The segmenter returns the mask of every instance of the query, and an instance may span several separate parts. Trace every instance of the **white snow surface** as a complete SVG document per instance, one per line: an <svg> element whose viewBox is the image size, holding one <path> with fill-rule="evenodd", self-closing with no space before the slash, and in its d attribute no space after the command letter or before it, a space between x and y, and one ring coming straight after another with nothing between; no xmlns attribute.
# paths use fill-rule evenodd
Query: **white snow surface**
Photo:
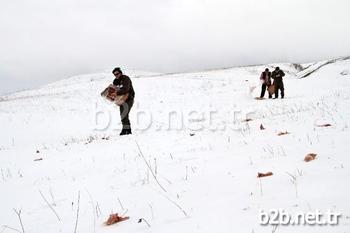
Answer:
<svg viewBox="0 0 350 233"><path fill-rule="evenodd" d="M20 221L14 210L21 211L21 220L26 233L75 232L93 233L100 232L211 233L246 232L350 232L350 151L349 147L350 91L350 60L346 59L324 66L302 80L296 67L291 64L266 65L271 69L278 65L285 71L285 99L254 100L260 93L259 77L265 66L242 67L181 74L153 74L145 72L125 72L131 76L136 94L135 103L130 114L133 130L133 135L120 137L119 108L101 98L100 92L114 80L112 74L106 73L77 76L34 89L3 96L0 100L0 194L0 233L22 231ZM330 210L343 213L337 226L282 226L260 225L258 219L260 209L267 211L274 209L282 209L291 214L319 210L323 212ZM129 220L110 226L103 225L112 212L130 216ZM316 159L308 163L302 161L307 153L317 153ZM272 171L274 176L257 179L257 173ZM178 113L172 116L169 130L169 113L174 112ZM276 135L284 130L290 133L283 136ZM214 112L211 124L209 117L209 112ZM318 127L323 124L331 124L331 127ZM261 123L266 130L260 130ZM244 122L248 117L252 121ZM111 124L107 127L108 118Z"/></svg>

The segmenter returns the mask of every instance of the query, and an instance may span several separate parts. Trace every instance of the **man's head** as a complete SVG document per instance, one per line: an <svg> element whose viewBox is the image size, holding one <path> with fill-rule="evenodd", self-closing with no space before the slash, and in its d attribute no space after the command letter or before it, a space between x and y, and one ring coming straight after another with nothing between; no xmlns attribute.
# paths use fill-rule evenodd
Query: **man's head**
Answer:
<svg viewBox="0 0 350 233"><path fill-rule="evenodd" d="M114 68L112 72L116 78L119 78L122 74L122 72L120 68L119 67L115 67L117 68Z"/></svg>
<svg viewBox="0 0 350 233"><path fill-rule="evenodd" d="M266 67L265 72L269 72L269 69L267 68Z"/></svg>
<svg viewBox="0 0 350 233"><path fill-rule="evenodd" d="M276 67L276 71L280 70L280 68L278 67Z"/></svg>

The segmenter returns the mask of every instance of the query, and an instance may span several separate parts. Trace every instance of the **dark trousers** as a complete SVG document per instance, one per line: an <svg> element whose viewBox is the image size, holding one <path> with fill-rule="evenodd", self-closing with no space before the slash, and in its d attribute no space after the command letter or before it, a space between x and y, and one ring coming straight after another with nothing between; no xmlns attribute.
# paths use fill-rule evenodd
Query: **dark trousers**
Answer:
<svg viewBox="0 0 350 233"><path fill-rule="evenodd" d="M263 98L265 94L266 89L271 85L263 84L262 85L260 98ZM270 98L272 98L272 96L268 91L269 97Z"/></svg>
<svg viewBox="0 0 350 233"><path fill-rule="evenodd" d="M129 113L133 105L134 101L133 99L128 99L127 101L123 103L124 104L120 106L120 114L121 120L123 127L123 129L131 129L131 127L129 117Z"/></svg>
<svg viewBox="0 0 350 233"><path fill-rule="evenodd" d="M281 97L284 98L284 86L283 81L277 81L279 82L275 82L275 98L278 98L278 92L280 89L281 93Z"/></svg>

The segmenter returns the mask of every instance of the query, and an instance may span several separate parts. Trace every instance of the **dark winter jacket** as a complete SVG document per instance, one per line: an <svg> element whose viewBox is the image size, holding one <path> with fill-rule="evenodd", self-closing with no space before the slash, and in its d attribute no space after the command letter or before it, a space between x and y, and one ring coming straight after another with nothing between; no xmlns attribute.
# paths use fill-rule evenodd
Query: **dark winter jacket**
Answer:
<svg viewBox="0 0 350 233"><path fill-rule="evenodd" d="M275 82L282 82L283 80L284 75L285 77L285 73L281 70L274 70L272 73L271 78L272 76L272 80L273 78Z"/></svg>
<svg viewBox="0 0 350 233"><path fill-rule="evenodd" d="M265 71L261 73L260 80L263 80L264 82L264 84L270 85L271 83L271 72L265 72Z"/></svg>
<svg viewBox="0 0 350 233"><path fill-rule="evenodd" d="M122 75L122 76L117 79L117 78L114 79L113 84L113 85L117 86L117 94L119 95L123 95L129 93L129 99L134 99L135 95L135 94L132 83L131 79L127 76L126 75Z"/></svg>

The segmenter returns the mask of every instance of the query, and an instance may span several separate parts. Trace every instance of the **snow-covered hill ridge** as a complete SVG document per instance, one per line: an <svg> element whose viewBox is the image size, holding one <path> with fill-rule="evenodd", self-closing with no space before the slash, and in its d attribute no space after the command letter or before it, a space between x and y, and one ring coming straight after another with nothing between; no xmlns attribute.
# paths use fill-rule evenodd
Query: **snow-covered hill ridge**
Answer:
<svg viewBox="0 0 350 233"><path fill-rule="evenodd" d="M126 72L132 79L136 93L136 102L130 114L134 135L119 137L119 112L117 108L100 97L100 93L113 79L113 74L107 73L77 76L35 89L4 96L0 104L0 120L1 124L0 143L0 192L0 233L11 232L13 227L21 233L21 224L13 209L22 210L21 218L26 233L73 232L77 222L77 232L199 232L272 232L272 226L261 226L258 221L259 210L283 209L292 214L298 212L335 210L343 214L339 226L279 226L275 232L347 232L350 225L350 190L347 184L350 177L349 141L350 97L350 59L340 59L334 62L304 65L280 64L267 65L271 70L278 65L286 72L285 83L286 98L282 100L254 100L260 94L259 77L265 66L242 67L181 74L152 74ZM131 219L108 228L102 224L112 212L126 213ZM316 160L309 163L302 161L307 153L317 153ZM257 179L257 172L273 172L274 176ZM172 111L177 113L169 123L169 115ZM150 227L145 222L137 223L140 218L146 219ZM290 133L279 137L278 132L286 132ZM304 79L306 72L314 71ZM319 127L328 123L331 127ZM78 213L78 192L80 196Z"/></svg>
<svg viewBox="0 0 350 233"><path fill-rule="evenodd" d="M307 77L320 69L325 66L336 63L340 63L340 65L342 61L348 61L350 60L350 56L346 57L342 57L340 58L323 61L318 62L308 65L301 70L298 74L299 78L303 78ZM349 70L347 69L346 69L339 73L342 75L347 75L349 74Z"/></svg>
<svg viewBox="0 0 350 233"><path fill-rule="evenodd" d="M2 101L15 99L28 96L48 94L56 94L64 92L65 88L69 87L69 91L73 91L78 89L82 89L87 84L96 83L106 81L106 79L110 79L110 73L97 73L95 74L89 74L76 76L66 79L55 82L51 84L45 85L38 89L23 91L3 96L0 97ZM350 56L348 57L344 57L328 60L321 61L313 63L305 64L288 63L274 64L270 64L266 66L272 68L278 66L283 67L287 74L288 74L302 78L304 78L310 75L321 68L330 64L337 63L341 63L341 61L346 61L350 60ZM143 72L131 70L132 71L127 71L128 75L133 78L158 77L165 77L182 76L190 74L195 77L202 77L209 73L215 73L223 71L242 70L246 70L253 74L258 75L262 69L266 65L255 65L257 66L231 68L219 69L211 70L207 71L177 74L160 74L148 72ZM349 75L349 69L345 69L338 74L345 75ZM52 89L56 88L56 90Z"/></svg>

